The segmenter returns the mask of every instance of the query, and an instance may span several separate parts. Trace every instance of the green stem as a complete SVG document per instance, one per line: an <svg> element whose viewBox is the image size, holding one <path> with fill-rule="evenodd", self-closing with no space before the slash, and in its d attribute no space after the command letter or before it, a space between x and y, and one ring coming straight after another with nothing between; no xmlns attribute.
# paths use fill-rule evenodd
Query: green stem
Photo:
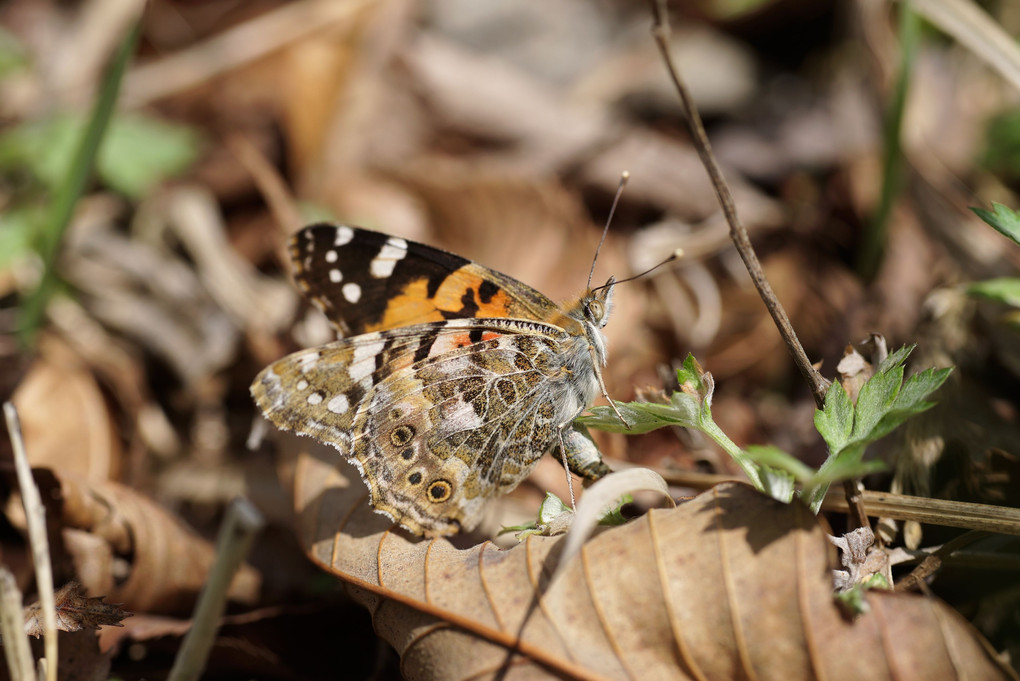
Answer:
<svg viewBox="0 0 1020 681"><path fill-rule="evenodd" d="M140 22L125 36L105 74L94 106L80 142L63 181L57 188L45 229L40 236L38 247L44 268L40 283L22 305L18 323L18 331L21 343L27 348L33 344L48 302L60 285L56 269L56 260L63 237L72 218L75 207L91 178L101 144L116 103L121 83L131 56L134 52L140 33Z"/></svg>
<svg viewBox="0 0 1020 681"><path fill-rule="evenodd" d="M711 418L709 413L699 419L699 429L709 437L728 453L744 472L754 487L763 493L767 493L759 474L758 466L751 460L745 451L732 442Z"/></svg>

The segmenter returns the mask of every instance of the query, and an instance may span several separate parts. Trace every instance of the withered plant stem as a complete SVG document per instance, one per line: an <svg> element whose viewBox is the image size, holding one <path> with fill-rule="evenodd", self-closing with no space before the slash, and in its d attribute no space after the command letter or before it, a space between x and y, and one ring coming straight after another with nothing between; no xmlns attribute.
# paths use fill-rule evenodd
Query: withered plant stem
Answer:
<svg viewBox="0 0 1020 681"><path fill-rule="evenodd" d="M36 678L33 671L32 657L25 631L25 622L21 591L17 587L14 576L6 567L0 566L0 633L2 633L4 653L10 678L16 680L27 680Z"/></svg>
<svg viewBox="0 0 1020 681"><path fill-rule="evenodd" d="M33 477L25 448L17 408L10 402L4 402L3 409L14 456L15 469L26 517L26 523L35 572L36 584L43 619L44 653L46 673L46 681L57 681L58 646L52 565L47 536L45 516L46 511Z"/></svg>

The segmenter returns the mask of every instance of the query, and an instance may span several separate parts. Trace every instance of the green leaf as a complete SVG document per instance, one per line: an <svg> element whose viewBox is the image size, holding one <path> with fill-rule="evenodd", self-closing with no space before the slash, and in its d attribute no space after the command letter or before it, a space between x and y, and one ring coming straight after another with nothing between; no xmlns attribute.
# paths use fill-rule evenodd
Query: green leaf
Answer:
<svg viewBox="0 0 1020 681"><path fill-rule="evenodd" d="M578 417L575 421L585 426L611 432L633 434L642 434L667 426L696 427L696 422L685 422L672 406L652 403L632 403L614 402L628 424L621 422L612 408L605 406L592 407L587 414Z"/></svg>
<svg viewBox="0 0 1020 681"><path fill-rule="evenodd" d="M863 456L868 445L885 436L911 416L926 410L934 405L925 399L941 385L949 375L950 369L929 369L903 380L903 363L914 347L906 346L890 354L879 366L877 372L860 388L856 405L852 404L845 391L835 382L827 394L823 409L815 412L815 425L829 446L829 456L816 475L803 481L802 497L806 499L812 510L817 511L828 487L833 482L858 477L881 469L885 466L880 462L863 461Z"/></svg>
<svg viewBox="0 0 1020 681"><path fill-rule="evenodd" d="M903 364L915 348L915 344L903 346L889 354L882 361L875 370L877 372L885 372L897 365Z"/></svg>
<svg viewBox="0 0 1020 681"><path fill-rule="evenodd" d="M135 115L115 118L101 149L97 168L100 178L113 189L136 200L145 196L153 188L165 180L181 173L189 167L198 154L198 139L196 134L187 127Z"/></svg>
<svg viewBox="0 0 1020 681"><path fill-rule="evenodd" d="M902 384L903 378L903 365L897 365L887 370L876 372L861 388L858 394L854 417L853 440L858 441L879 439L871 434L885 414L891 409Z"/></svg>
<svg viewBox="0 0 1020 681"><path fill-rule="evenodd" d="M197 156L198 148L197 136L188 128L136 115L114 117L110 122L96 159L96 172L100 180L111 188L133 199L140 199L160 182L185 170ZM64 114L14 127L0 137L0 166L9 170L24 168L50 189L56 188L67 174L85 128L85 121L81 116Z"/></svg>
<svg viewBox="0 0 1020 681"><path fill-rule="evenodd" d="M827 392L822 410L816 410L814 418L815 426L826 442L830 452L838 452L849 442L854 423L854 407L847 393L838 382L833 382Z"/></svg>
<svg viewBox="0 0 1020 681"><path fill-rule="evenodd" d="M64 174L55 188L51 208L45 228L40 234L39 250L44 262L43 276L39 284L19 309L18 329L21 342L26 346L31 345L43 318L48 300L60 290L60 283L56 268L56 260L63 235L72 217L76 204L90 180L97 153L115 106L122 78L140 36L140 24L136 23L121 42L104 74L97 97L88 121Z"/></svg>
<svg viewBox="0 0 1020 681"><path fill-rule="evenodd" d="M796 490L794 477L790 473L767 466L759 466L759 472L765 493L772 497L784 503L790 503Z"/></svg>
<svg viewBox="0 0 1020 681"><path fill-rule="evenodd" d="M950 368L938 369L930 368L907 379L892 400L869 414L869 419L859 430L855 428L855 440L865 443L876 442L914 415L930 409L935 403L925 401L928 396L942 385L951 372ZM902 368L895 372L889 371L888 375L902 374ZM861 400L858 399L858 417L860 421Z"/></svg>
<svg viewBox="0 0 1020 681"><path fill-rule="evenodd" d="M5 212L0 214L0 271L2 271L20 258L31 252L31 244L34 236L38 232L45 220L47 207L37 204L23 204L9 209Z"/></svg>
<svg viewBox="0 0 1020 681"><path fill-rule="evenodd" d="M617 504L607 510L599 521L599 525L606 526L616 526L625 524L630 521L622 512L623 507L628 504L633 503L633 496L629 494L625 494L619 500Z"/></svg>
<svg viewBox="0 0 1020 681"><path fill-rule="evenodd" d="M808 480L816 474L815 470L798 459L777 447L770 445L750 445L746 448L749 458L761 467L769 467L786 473L798 481Z"/></svg>
<svg viewBox="0 0 1020 681"><path fill-rule="evenodd" d="M1013 307L1020 307L1020 279L1005 277L972 283L966 289L967 293L983 297Z"/></svg>
<svg viewBox="0 0 1020 681"><path fill-rule="evenodd" d="M972 211L988 224L1015 243L1020 244L1020 214L1004 205L993 202L993 211L975 207L971 207Z"/></svg>
<svg viewBox="0 0 1020 681"><path fill-rule="evenodd" d="M833 483L849 479L859 478L872 473L885 470L887 466L884 462L877 460L864 461L865 446L852 446L826 461L820 469L804 482L804 490L816 488L826 488Z"/></svg>
<svg viewBox="0 0 1020 681"><path fill-rule="evenodd" d="M538 515L538 523L547 524L560 515L565 512L571 512L574 510L567 505L556 495L548 491L545 498L541 504Z"/></svg>
<svg viewBox="0 0 1020 681"><path fill-rule="evenodd" d="M79 117L64 114L31 121L10 128L0 136L0 167L8 172L26 170L50 190L56 188L69 171L71 160L80 142L84 128L83 120Z"/></svg>
<svg viewBox="0 0 1020 681"><path fill-rule="evenodd" d="M710 410L714 387L714 382L710 374L705 371L690 352L685 359L681 368L677 370L677 379L681 389L681 393L694 397L698 402L701 408Z"/></svg>

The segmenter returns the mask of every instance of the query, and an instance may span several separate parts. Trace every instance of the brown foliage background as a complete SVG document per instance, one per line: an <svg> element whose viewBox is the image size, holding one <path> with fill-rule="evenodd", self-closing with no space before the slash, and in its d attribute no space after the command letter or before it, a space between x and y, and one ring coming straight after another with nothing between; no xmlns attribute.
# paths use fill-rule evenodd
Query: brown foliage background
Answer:
<svg viewBox="0 0 1020 681"><path fill-rule="evenodd" d="M554 585L547 583L560 539L535 537L505 550L489 542L500 526L532 517L546 490L567 496L561 468L547 459L511 498L497 502L480 534L450 543L414 543L363 507L364 486L335 459L275 437L248 449L254 414L247 387L257 370L287 352L333 339L326 322L298 298L286 275L285 237L313 218L342 221L437 245L512 275L558 300L581 290L621 171L631 174L594 279L640 272L680 246L687 254L679 267L619 288L609 327L608 389L617 400L672 386L672 366L692 351L717 380L713 416L738 445L772 443L817 466L825 450L811 423L813 404L733 250L714 194L685 132L679 107L648 31L652 20L644 3L435 0L10 1L0 8L0 28L17 46L14 68L0 64L0 386L20 410L27 447L46 499L58 585L78 578L87 596L120 603L135 616L84 641L92 675L149 678L165 675L211 561L213 538L227 501L243 493L271 522L233 586L231 605L215 644L208 673L282 678L535 678L548 676L738 678L991 678L1009 675L990 650L1015 663L1019 649L1016 540L991 536L937 573L925 595L873 594L871 612L851 624L834 608L828 570L838 566L818 525L798 507L778 507L738 486L721 487L597 536ZM991 135L993 118L1012 109L1010 84L951 40L927 33L914 61L902 128L903 167L876 275L863 278L857 262L884 188L882 124L901 61L897 3L766 1L741 9L707 0L674 4L674 54L696 100L767 275L807 349L830 378L845 346L878 331L894 346L917 342L911 367L957 366L936 407L871 450L890 464L890 474L867 480L870 488L1013 506L1020 500L1016 445L1020 365L1013 310L966 294L966 283L1016 273L1020 252L966 209L995 200L1019 207L1007 136ZM66 293L51 300L37 341L25 348L15 337L19 314L43 272L28 214L45 211L54 197L38 169L55 147L42 144L12 157L11 135L60 113L87 113L110 56L137 19L141 39L122 86L118 119L139 116L182 128L150 128L120 149L121 183L101 165L78 204L55 264ZM597 436L612 464L733 475L737 468L697 434L660 431L639 437ZM0 550L23 590L34 591L13 475L6 475ZM930 549L953 539L955 530L907 523L890 531L892 545ZM189 161L135 192L125 189L166 148L194 151ZM1005 8L994 18L1008 30L1016 18Z"/></svg>

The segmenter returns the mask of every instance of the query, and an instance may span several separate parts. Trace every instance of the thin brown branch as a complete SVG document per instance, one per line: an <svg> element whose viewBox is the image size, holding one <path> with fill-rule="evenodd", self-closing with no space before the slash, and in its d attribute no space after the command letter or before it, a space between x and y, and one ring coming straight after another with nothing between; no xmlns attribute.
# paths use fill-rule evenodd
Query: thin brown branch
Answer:
<svg viewBox="0 0 1020 681"><path fill-rule="evenodd" d="M679 73L670 53L670 31L665 0L651 0L654 19L652 33L682 104L690 136L715 190L722 210L729 225L731 238L755 286L804 380L808 383L819 410L824 406L825 396L831 382L824 378L811 364L785 310L775 295L764 273L745 228L739 218L731 192L713 153L697 108ZM844 487L852 523L858 527L870 526L855 483L848 480Z"/></svg>
<svg viewBox="0 0 1020 681"><path fill-rule="evenodd" d="M898 581L894 587L894 591L903 592L919 589L924 581L941 568L945 559L949 556L976 541L989 536L987 531L972 530L944 544L940 548L926 556L909 574Z"/></svg>
<svg viewBox="0 0 1020 681"><path fill-rule="evenodd" d="M698 111L672 59L670 51L670 33L665 0L652 0L654 22L652 33L681 101L692 140L712 183L729 226L731 237L757 290L774 321L798 369L810 387L817 405L821 408L830 382L814 369L801 344L784 309L776 297L765 275L751 244L746 230L738 217L732 195L712 151Z"/></svg>
<svg viewBox="0 0 1020 681"><path fill-rule="evenodd" d="M1010 507L930 498L867 490L861 490L859 494L867 514L872 517L879 517L1002 534L1020 536L1020 509ZM739 478L728 475L697 473L689 471L659 471L670 485L686 487L701 491L727 481L743 481ZM830 490L822 504L821 510L848 514L848 502L840 491Z"/></svg>

